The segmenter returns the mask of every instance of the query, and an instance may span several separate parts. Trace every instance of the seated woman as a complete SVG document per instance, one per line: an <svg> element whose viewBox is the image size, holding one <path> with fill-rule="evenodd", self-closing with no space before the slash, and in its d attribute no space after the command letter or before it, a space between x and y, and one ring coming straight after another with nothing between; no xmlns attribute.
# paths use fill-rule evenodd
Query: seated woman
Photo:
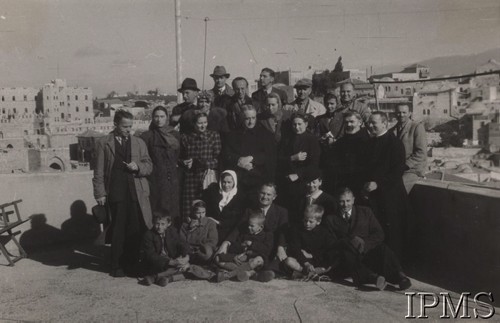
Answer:
<svg viewBox="0 0 500 323"><path fill-rule="evenodd" d="M203 199L206 204L208 216L218 221L218 230L219 244L227 238L227 237L240 221L246 207L245 198L238 190L237 185L238 181L236 173L231 170L227 170L221 173L219 183L212 183L203 194Z"/></svg>

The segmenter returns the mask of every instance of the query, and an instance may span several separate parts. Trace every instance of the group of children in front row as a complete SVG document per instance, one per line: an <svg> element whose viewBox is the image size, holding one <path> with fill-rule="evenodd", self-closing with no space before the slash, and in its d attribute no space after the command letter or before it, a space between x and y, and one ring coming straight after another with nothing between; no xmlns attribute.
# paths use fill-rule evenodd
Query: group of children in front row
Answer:
<svg viewBox="0 0 500 323"><path fill-rule="evenodd" d="M401 290L411 287L411 282L404 274L394 253L382 243L383 231L369 208L357 209L356 224L352 225L349 219L342 216L325 215L325 209L317 204L306 205L301 223L290 227L278 237L273 237L273 233L264 229L266 218L261 210L248 211L245 216L246 225L240 225L240 230L235 230L228 241L229 247L223 253L217 250L218 237L216 220L206 216L206 205L202 200L193 201L191 218L177 230L168 215L155 215L153 228L145 234L142 247L142 261L148 271L140 283L148 286L153 284L165 286L170 282L182 280L188 277L219 282L230 279L244 282L251 278L263 282L271 281L277 272L294 280L329 279L337 276L352 277L354 285L372 284L382 291L387 286L387 282L398 285ZM338 196L340 214L353 214L353 194L347 187ZM277 248L282 250L277 256Z"/></svg>

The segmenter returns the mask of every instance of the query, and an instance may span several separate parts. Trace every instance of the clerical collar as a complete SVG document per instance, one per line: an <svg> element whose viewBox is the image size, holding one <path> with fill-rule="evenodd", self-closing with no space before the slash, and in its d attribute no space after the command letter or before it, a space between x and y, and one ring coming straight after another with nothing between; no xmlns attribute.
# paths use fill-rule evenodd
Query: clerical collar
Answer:
<svg viewBox="0 0 500 323"><path fill-rule="evenodd" d="M373 138L377 138L382 136L386 134L388 130L386 129L384 132L378 135L372 135Z"/></svg>

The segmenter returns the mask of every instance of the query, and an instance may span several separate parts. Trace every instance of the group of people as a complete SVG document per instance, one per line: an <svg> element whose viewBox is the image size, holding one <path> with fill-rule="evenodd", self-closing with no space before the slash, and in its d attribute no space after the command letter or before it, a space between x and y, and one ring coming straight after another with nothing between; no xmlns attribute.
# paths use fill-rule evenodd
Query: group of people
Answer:
<svg viewBox="0 0 500 323"><path fill-rule="evenodd" d="M269 281L277 275L303 280L351 277L355 285L372 284L383 290L388 282L405 289L411 285L400 264L407 252L412 233L409 217L411 213L407 194L425 170L426 154L425 131L421 123L412 121L410 108L406 105L396 107L397 124L391 129L386 113L371 110L356 96L353 84L346 82L324 96L324 105L311 98L312 83L311 79L301 79L295 85L295 100L289 100L287 93L274 86L275 71L265 67L260 74L260 89L249 95L247 79L234 77L231 88L226 82L230 76L223 66L216 66L213 73L214 87L208 91L200 91L194 79L186 78L179 90L185 100L170 112L161 105L154 109L149 130L135 136L130 136L134 116L120 109L114 116L115 130L97 142L95 151L94 194L98 204L108 206L110 217L106 240L111 243L111 276L123 277L129 268L141 268L142 284L164 286L169 282L189 277L222 281L228 279Z"/></svg>

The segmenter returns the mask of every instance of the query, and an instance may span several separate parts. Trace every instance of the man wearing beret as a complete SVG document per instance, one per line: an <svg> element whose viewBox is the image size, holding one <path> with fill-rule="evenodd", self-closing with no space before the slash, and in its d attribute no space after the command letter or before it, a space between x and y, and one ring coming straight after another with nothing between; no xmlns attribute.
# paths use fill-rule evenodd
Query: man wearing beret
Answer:
<svg viewBox="0 0 500 323"><path fill-rule="evenodd" d="M208 91L213 98L213 102L214 106L219 107L225 107L230 100L230 99L234 94L234 90L230 86L225 83L230 76L230 75L226 70L224 66L216 66L212 74L210 74L214 81L214 87Z"/></svg>

